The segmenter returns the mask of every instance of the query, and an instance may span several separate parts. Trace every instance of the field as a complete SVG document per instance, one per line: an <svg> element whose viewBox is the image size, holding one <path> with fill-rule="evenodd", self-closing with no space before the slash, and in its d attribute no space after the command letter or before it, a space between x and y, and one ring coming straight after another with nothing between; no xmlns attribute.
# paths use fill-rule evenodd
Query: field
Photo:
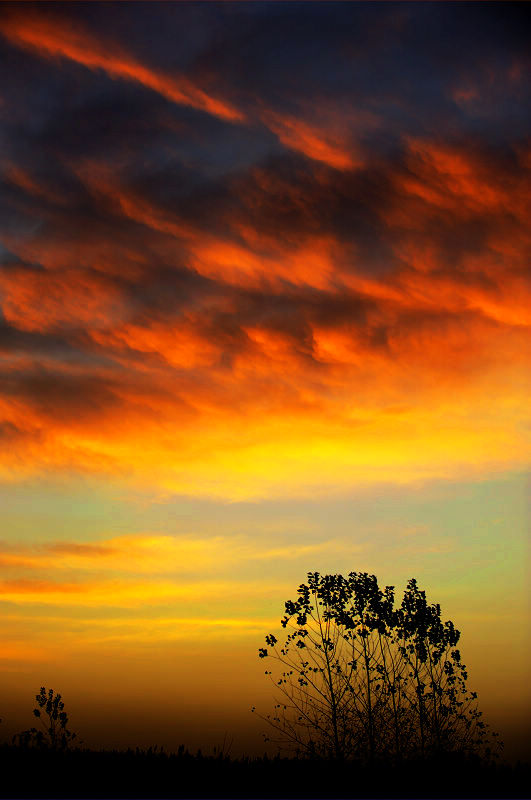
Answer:
<svg viewBox="0 0 531 800"><path fill-rule="evenodd" d="M364 766L351 762L340 763L276 757L230 759L222 754L215 755L191 754L182 747L176 753L168 754L161 750L95 751L81 749L63 752L5 745L0 750L0 766L2 777L2 797L14 798L366 798L529 798L530 765L487 765L455 758L421 763L411 762L399 766L382 763Z"/></svg>

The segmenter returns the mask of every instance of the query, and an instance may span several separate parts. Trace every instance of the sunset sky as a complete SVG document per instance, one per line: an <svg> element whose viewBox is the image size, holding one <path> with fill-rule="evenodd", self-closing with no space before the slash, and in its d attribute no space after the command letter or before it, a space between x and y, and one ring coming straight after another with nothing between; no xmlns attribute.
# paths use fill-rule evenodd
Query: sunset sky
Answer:
<svg viewBox="0 0 531 800"><path fill-rule="evenodd" d="M308 572L370 571L399 592L413 576L462 632L461 650L485 715L515 754L528 748L531 705L529 583L531 388L531 63L525 3L264 3L0 3L0 445L1 735L32 725L32 700L41 685L62 691L74 730L91 746L213 746L233 736L235 752L262 752L262 723L249 713L253 704L267 714L273 695L256 652Z"/></svg>

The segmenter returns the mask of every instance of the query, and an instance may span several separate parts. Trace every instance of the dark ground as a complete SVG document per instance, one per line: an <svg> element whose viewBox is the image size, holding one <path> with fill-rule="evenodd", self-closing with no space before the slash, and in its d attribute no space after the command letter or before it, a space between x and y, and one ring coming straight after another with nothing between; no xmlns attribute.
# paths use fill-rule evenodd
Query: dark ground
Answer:
<svg viewBox="0 0 531 800"><path fill-rule="evenodd" d="M79 749L63 753L3 744L0 748L1 797L10 798L188 798L531 798L531 765L487 765L458 758L448 758L427 762L410 762L398 766L382 763L365 766L356 764L281 758L232 759L222 756L193 755L181 748L177 754L167 754L158 750L96 751Z"/></svg>

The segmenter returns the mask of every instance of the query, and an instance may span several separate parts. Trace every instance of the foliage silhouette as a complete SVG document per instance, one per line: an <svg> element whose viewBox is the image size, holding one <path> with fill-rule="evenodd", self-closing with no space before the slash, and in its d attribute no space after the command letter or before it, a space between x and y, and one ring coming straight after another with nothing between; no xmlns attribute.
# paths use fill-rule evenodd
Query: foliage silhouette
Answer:
<svg viewBox="0 0 531 800"><path fill-rule="evenodd" d="M424 759L448 752L492 758L501 746L482 719L477 706L477 694L466 689L467 672L457 646L460 634L451 621L442 622L440 605L427 603L425 592L420 590L415 579L409 580L399 607L395 607L394 587L380 588L375 575L352 572L347 577L308 572L308 583L299 585L297 601L287 601L281 625L289 631L282 645L272 633L265 637L267 647L259 649L259 657L277 660L283 671L274 677L271 670L265 670L278 690L273 714L264 717L275 733L271 740L302 755L332 759L384 760L388 763L409 759Z"/></svg>
<svg viewBox="0 0 531 800"><path fill-rule="evenodd" d="M45 687L41 687L40 692L35 697L38 707L33 709L33 714L39 721L41 729L33 727L17 734L13 737L13 741L23 746L28 747L34 746L44 748L50 748L56 750L65 750L72 744L77 737L76 733L71 732L67 727L68 721L68 716L64 709L64 705L61 694L55 693L52 688L47 691Z"/></svg>

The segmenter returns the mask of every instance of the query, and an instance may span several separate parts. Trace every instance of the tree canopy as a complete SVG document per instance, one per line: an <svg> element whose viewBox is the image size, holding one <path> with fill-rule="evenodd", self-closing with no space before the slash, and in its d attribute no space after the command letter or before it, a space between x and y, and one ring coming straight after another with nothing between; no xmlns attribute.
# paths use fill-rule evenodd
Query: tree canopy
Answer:
<svg viewBox="0 0 531 800"><path fill-rule="evenodd" d="M415 579L408 581L400 606L395 604L394 586L380 588L376 576L357 572L341 575L325 575L308 573L308 582L298 586L298 599L286 601L281 625L287 632L282 643L273 633L266 636L266 647L260 648L259 657L277 662L281 671L273 676L273 670L265 670L277 689L274 713L264 717L274 731L270 739L301 754L331 758L356 758L364 760L426 757L442 752L479 753L491 755L496 734L491 734L477 706L477 694L467 689L467 671L457 646L461 634L451 621L442 622L440 605L427 603L425 591L420 590Z"/></svg>

